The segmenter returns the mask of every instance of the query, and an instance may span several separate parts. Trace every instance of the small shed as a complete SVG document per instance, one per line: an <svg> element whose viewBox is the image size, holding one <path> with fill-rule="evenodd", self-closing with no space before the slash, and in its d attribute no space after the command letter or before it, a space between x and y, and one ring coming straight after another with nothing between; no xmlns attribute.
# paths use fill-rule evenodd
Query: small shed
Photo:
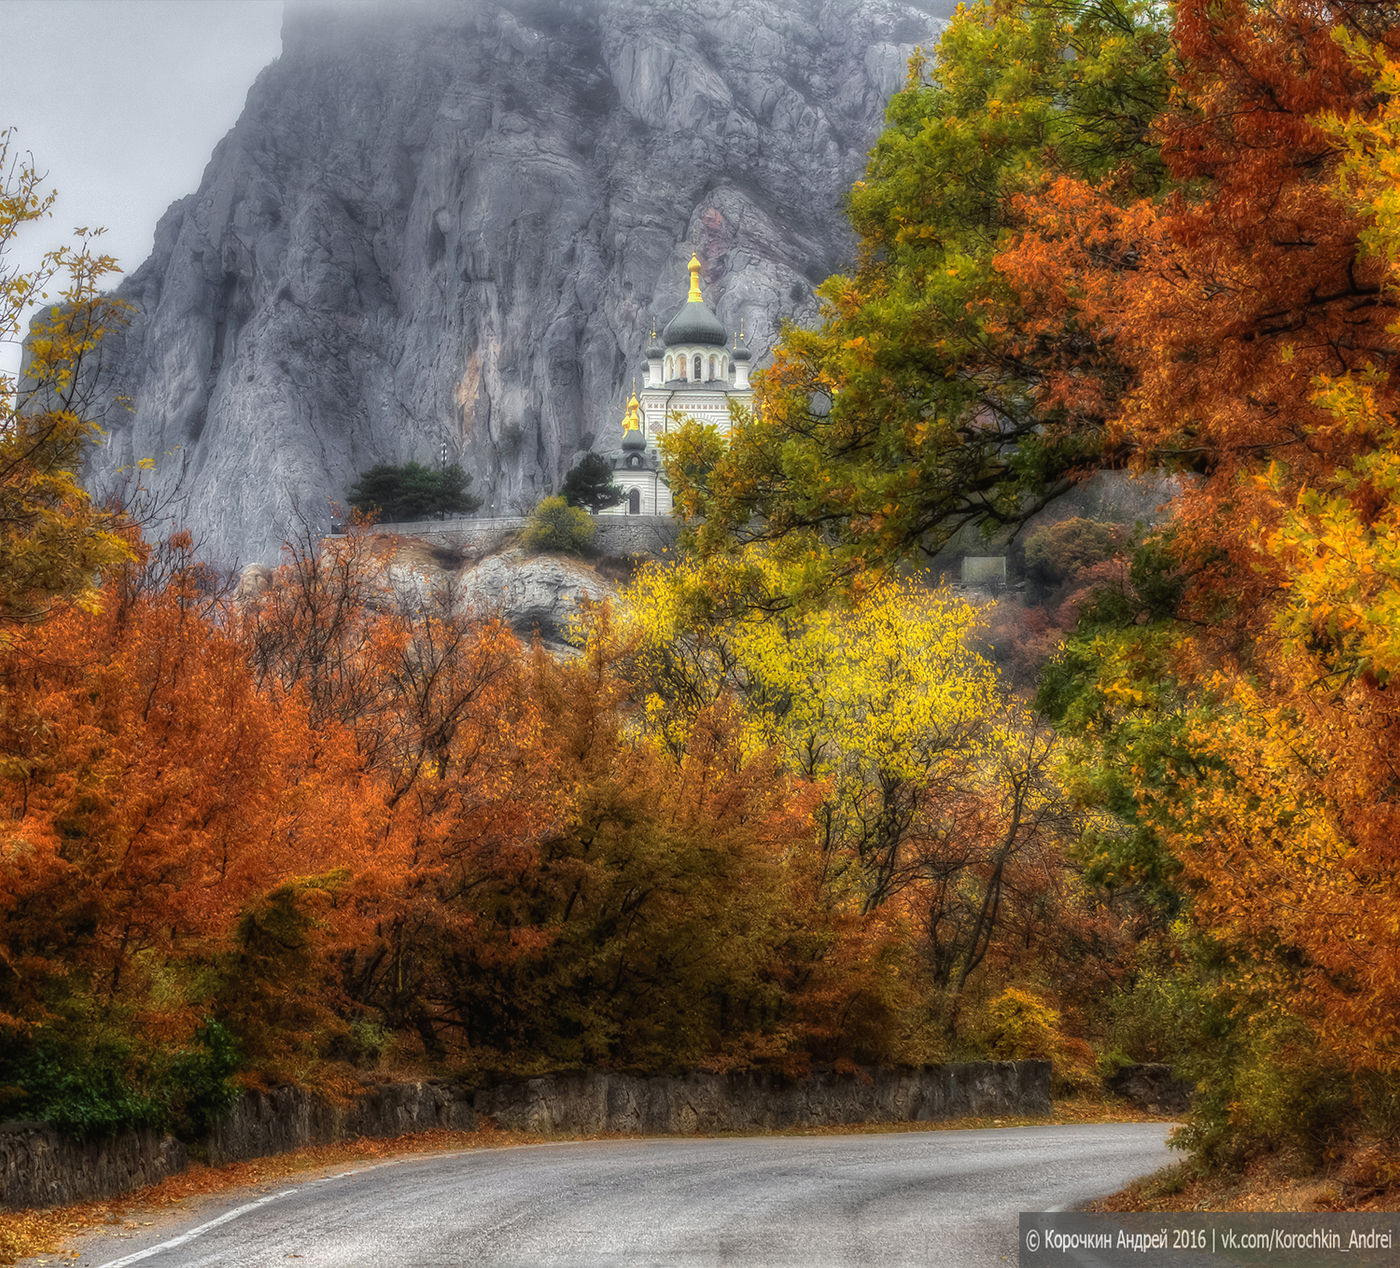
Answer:
<svg viewBox="0 0 1400 1268"><path fill-rule="evenodd" d="M1006 556L997 557L966 557L962 560L961 571L961 581L964 586L975 587L1005 587L1007 583Z"/></svg>

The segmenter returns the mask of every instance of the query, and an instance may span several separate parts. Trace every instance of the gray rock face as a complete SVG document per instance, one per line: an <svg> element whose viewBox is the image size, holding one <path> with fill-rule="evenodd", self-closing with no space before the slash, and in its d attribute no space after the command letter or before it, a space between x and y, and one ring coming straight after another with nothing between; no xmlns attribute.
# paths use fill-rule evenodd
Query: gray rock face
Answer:
<svg viewBox="0 0 1400 1268"><path fill-rule="evenodd" d="M120 287L134 320L105 347L110 393L131 403L108 412L108 439L90 462L89 482L99 488L142 457L157 459L156 488L181 491L185 515L210 552L231 562L271 562L298 520L323 528L359 471L378 461L459 459L498 514L549 491L588 447L612 443L648 337L684 301L690 252L703 259L706 296L727 326L752 332L759 365L783 318L813 318L812 285L849 261L853 243L840 210L916 43L931 44L940 23L922 8L895 0L421 0L358 6L288 0L281 57L258 77L239 123L215 150L199 191L171 206L156 230L153 255Z"/></svg>
<svg viewBox="0 0 1400 1268"><path fill-rule="evenodd" d="M558 556L528 556L516 549L489 558L459 574L456 611L476 615L501 614L524 638L538 634L548 645L564 642L571 623L581 615L586 604L600 603L615 593L584 565Z"/></svg>
<svg viewBox="0 0 1400 1268"><path fill-rule="evenodd" d="M421 537L402 538L400 548L386 563L376 587L379 603L400 608L446 610L457 616L503 619L524 641L539 636L549 650L571 655L570 626L583 615L586 606L614 598L617 590L582 560L556 555L531 555L514 546L476 561L465 559L460 567L444 567L441 563L424 561L422 548L428 545ZM258 565L249 565L240 582L240 593L256 593Z"/></svg>

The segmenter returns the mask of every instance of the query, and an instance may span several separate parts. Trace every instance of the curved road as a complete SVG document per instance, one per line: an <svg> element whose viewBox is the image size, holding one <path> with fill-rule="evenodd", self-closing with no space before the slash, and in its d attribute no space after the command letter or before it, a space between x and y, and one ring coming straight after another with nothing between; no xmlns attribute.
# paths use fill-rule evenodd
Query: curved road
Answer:
<svg viewBox="0 0 1400 1268"><path fill-rule="evenodd" d="M979 1268L1017 1262L1017 1212L1077 1206L1171 1162L1163 1124L1143 1123L850 1136L611 1140L415 1156L235 1197L125 1239L94 1235L75 1262L88 1268L259 1268L291 1264L301 1268L441 1268L475 1265L569 1268L702 1265L729 1268L918 1265L922 1268Z"/></svg>

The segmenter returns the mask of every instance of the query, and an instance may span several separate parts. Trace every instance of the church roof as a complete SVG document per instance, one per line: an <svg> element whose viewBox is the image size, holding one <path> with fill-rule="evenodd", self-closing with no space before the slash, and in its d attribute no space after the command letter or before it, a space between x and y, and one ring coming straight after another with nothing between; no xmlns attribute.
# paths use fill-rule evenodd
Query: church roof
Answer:
<svg viewBox="0 0 1400 1268"><path fill-rule="evenodd" d="M641 427L638 400L634 390L623 421L623 436L621 446L624 451L640 450L646 448L646 439Z"/></svg>
<svg viewBox="0 0 1400 1268"><path fill-rule="evenodd" d="M699 273L701 266L697 256L693 255L688 267L692 278L687 301L662 330L662 339L667 347L698 344L722 347L728 343L728 337L725 328L713 311L704 303L699 286Z"/></svg>

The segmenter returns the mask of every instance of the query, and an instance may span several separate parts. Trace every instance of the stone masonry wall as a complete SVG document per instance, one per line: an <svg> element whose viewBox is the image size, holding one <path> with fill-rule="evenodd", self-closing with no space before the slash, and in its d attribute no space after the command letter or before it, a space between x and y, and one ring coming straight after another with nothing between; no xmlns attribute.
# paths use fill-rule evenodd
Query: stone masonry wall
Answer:
<svg viewBox="0 0 1400 1268"><path fill-rule="evenodd" d="M435 520L387 524L377 527L383 532L420 538L434 544L486 553L499 549L511 535L522 531L529 521L522 517L498 517L481 519ZM656 555L674 547L679 531L678 523L668 516L638 516L602 515L595 518L594 547L605 556Z"/></svg>
<svg viewBox="0 0 1400 1268"><path fill-rule="evenodd" d="M174 1138L147 1131L85 1141L73 1141L41 1123L0 1124L0 1209L61 1206L143 1188L185 1170L189 1160L185 1146Z"/></svg>
<svg viewBox="0 0 1400 1268"><path fill-rule="evenodd" d="M218 1163L282 1153L308 1144L335 1142L359 1136L385 1138L431 1129L474 1130L484 1118L502 1127L548 1135L601 1133L678 1134L863 1123L922 1122L965 1116L1050 1113L1050 1065L1048 1061L966 1063L919 1070L877 1070L856 1074L819 1073L801 1080L760 1073L724 1075L696 1072L674 1077L646 1077L607 1072L562 1074L470 1092L451 1083L423 1082L376 1086L348 1105L337 1106L290 1087L245 1095L204 1143L209 1162ZM130 1192L186 1169L189 1154L180 1142L148 1132L76 1143L41 1124L0 1124L0 1209L61 1205Z"/></svg>
<svg viewBox="0 0 1400 1268"><path fill-rule="evenodd" d="M823 1073L799 1080L758 1073L723 1075L694 1071L678 1077L645 1077L603 1072L556 1075L477 1092L475 1111L504 1127L544 1134L618 1132L680 1134L864 1123L917 1122L996 1114L1048 1114L1051 1109L1049 1062L974 1062L920 1070L877 1070L858 1075Z"/></svg>

